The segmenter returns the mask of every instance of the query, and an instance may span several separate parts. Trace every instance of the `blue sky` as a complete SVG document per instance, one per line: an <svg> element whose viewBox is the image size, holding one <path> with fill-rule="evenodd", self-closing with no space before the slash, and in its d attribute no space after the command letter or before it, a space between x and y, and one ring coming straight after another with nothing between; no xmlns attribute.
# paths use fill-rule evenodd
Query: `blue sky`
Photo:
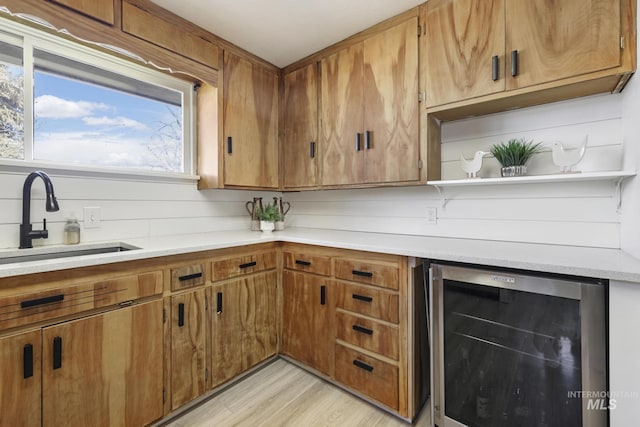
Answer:
<svg viewBox="0 0 640 427"><path fill-rule="evenodd" d="M96 166L123 166L148 169L158 164L158 156L168 158L175 163L174 155L163 154L157 144L159 133L158 129L165 123L169 123L173 121L166 104L94 85L48 74L37 72L35 76L35 93L34 108L35 114L34 159L41 160L78 163Z"/></svg>

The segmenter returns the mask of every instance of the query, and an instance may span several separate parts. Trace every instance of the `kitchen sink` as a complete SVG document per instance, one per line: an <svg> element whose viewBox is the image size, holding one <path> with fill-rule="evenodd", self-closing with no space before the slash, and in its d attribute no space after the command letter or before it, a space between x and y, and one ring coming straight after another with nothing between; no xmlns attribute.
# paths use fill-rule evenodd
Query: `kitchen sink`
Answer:
<svg viewBox="0 0 640 427"><path fill-rule="evenodd" d="M12 251L5 253L0 252L0 265L7 264L36 261L75 257L79 256L112 253L139 249L141 248L123 243L115 243L111 244L98 246L94 245L87 246L80 248L69 249L65 247L49 248L40 248Z"/></svg>

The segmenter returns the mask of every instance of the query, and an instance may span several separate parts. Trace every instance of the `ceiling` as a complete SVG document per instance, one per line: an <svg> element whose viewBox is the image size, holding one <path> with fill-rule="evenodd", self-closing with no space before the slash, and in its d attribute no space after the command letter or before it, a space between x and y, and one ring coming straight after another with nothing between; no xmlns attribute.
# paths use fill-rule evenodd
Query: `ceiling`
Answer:
<svg viewBox="0 0 640 427"><path fill-rule="evenodd" d="M236 45L279 67L283 67L348 37L377 23L418 5L425 0L178 0L151 0L156 4L186 19Z"/></svg>

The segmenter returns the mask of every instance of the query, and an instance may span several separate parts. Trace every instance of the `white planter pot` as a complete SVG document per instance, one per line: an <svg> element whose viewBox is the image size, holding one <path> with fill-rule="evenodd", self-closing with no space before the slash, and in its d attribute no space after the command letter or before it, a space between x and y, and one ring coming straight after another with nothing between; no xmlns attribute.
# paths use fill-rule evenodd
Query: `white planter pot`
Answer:
<svg viewBox="0 0 640 427"><path fill-rule="evenodd" d="M260 230L264 232L271 232L274 230L275 226L274 222L266 221L260 221Z"/></svg>

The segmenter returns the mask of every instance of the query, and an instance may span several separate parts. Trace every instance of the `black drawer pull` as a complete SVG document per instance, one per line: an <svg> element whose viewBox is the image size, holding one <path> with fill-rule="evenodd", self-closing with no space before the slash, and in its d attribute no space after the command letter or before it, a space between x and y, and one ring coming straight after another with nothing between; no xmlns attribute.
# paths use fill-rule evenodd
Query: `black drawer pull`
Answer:
<svg viewBox="0 0 640 427"><path fill-rule="evenodd" d="M245 263L244 264L240 264L239 267L241 269L243 269L255 266L257 265L257 262L255 261L251 262Z"/></svg>
<svg viewBox="0 0 640 427"><path fill-rule="evenodd" d="M185 281L192 280L197 278L201 278L203 275L202 271L198 273L195 273L178 277L178 280L182 282Z"/></svg>
<svg viewBox="0 0 640 427"><path fill-rule="evenodd" d="M368 277L370 277L369 278L373 276L373 274L372 272L368 272L357 270L352 270L352 274L357 276Z"/></svg>
<svg viewBox="0 0 640 427"><path fill-rule="evenodd" d="M361 142L362 134L360 133L356 133L356 151L360 151L361 149Z"/></svg>
<svg viewBox="0 0 640 427"><path fill-rule="evenodd" d="M368 335L372 335L374 331L370 329L363 327L359 325L353 325L352 328L354 330Z"/></svg>
<svg viewBox="0 0 640 427"><path fill-rule="evenodd" d="M316 143L312 141L311 143L310 141L310 158L315 158L316 148Z"/></svg>
<svg viewBox="0 0 640 427"><path fill-rule="evenodd" d="M496 82L499 78L499 56L495 54L492 58L492 80Z"/></svg>
<svg viewBox="0 0 640 427"><path fill-rule="evenodd" d="M514 77L518 75L518 51L514 49L511 53L511 75Z"/></svg>
<svg viewBox="0 0 640 427"><path fill-rule="evenodd" d="M374 298L370 297L357 294L352 294L352 298L358 300L366 302L372 302Z"/></svg>
<svg viewBox="0 0 640 427"><path fill-rule="evenodd" d="M217 295L217 312L218 314L222 313L223 307L223 296L222 292L218 292Z"/></svg>
<svg viewBox="0 0 640 427"><path fill-rule="evenodd" d="M178 325L179 327L183 327L184 325L184 303L179 303L178 306Z"/></svg>
<svg viewBox="0 0 640 427"><path fill-rule="evenodd" d="M365 133L365 148L367 149L371 149L372 147L372 131L367 130Z"/></svg>
<svg viewBox="0 0 640 427"><path fill-rule="evenodd" d="M320 303L321 305L325 305L326 303L326 285L322 285L320 288Z"/></svg>
<svg viewBox="0 0 640 427"><path fill-rule="evenodd" d="M310 261L298 260L296 258L295 263L295 264L305 266L310 266L311 264L311 262Z"/></svg>
<svg viewBox="0 0 640 427"><path fill-rule="evenodd" d="M62 338L60 337L55 337L53 341L53 368L54 370L59 369L62 367Z"/></svg>
<svg viewBox="0 0 640 427"><path fill-rule="evenodd" d="M50 303L64 301L64 295L62 294L57 295L36 299L24 301L21 302L21 308L28 308L40 305L48 304Z"/></svg>
<svg viewBox="0 0 640 427"><path fill-rule="evenodd" d="M373 366L367 364L356 359L354 360L353 361L353 365L354 365L369 372L372 372L374 368Z"/></svg>
<svg viewBox="0 0 640 427"><path fill-rule="evenodd" d="M33 370L34 366L33 359L33 348L32 344L26 344L23 349L23 378L25 379L29 378L33 376Z"/></svg>
<svg viewBox="0 0 640 427"><path fill-rule="evenodd" d="M232 154L233 148L232 137L230 136L228 136L227 141L227 150L228 154Z"/></svg>

